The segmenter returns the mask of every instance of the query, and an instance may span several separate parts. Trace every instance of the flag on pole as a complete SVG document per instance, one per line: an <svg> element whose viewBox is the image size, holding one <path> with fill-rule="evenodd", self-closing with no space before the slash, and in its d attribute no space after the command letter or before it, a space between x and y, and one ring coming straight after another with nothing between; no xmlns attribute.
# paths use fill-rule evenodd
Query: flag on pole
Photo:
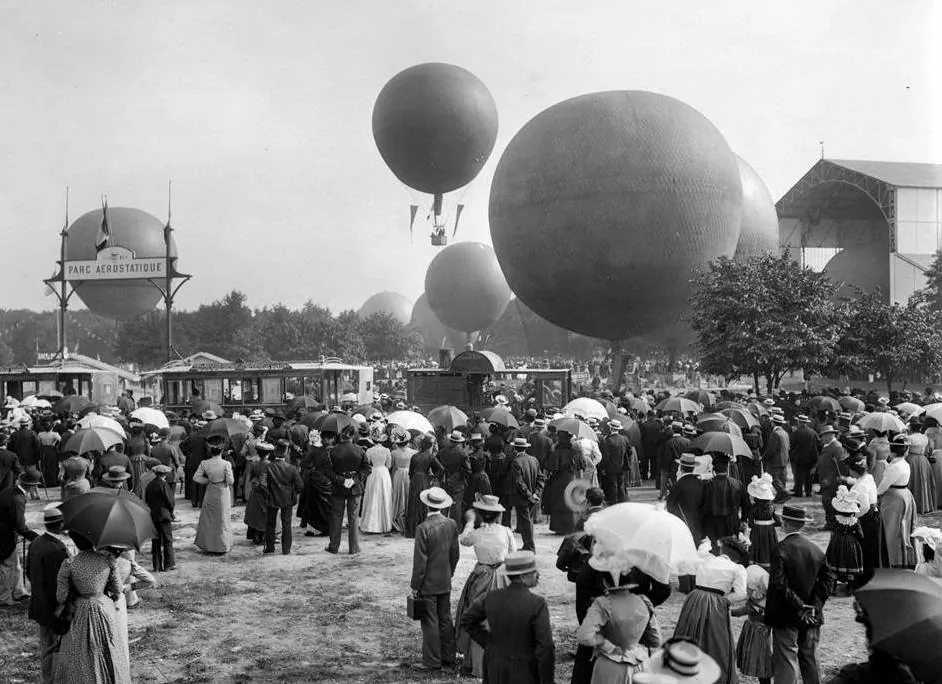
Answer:
<svg viewBox="0 0 942 684"><path fill-rule="evenodd" d="M102 220L97 234L95 243L96 251L100 251L109 245L111 238L107 215L107 198L103 198L102 205Z"/></svg>
<svg viewBox="0 0 942 684"><path fill-rule="evenodd" d="M456 235L461 215L464 209L464 204L457 204L456 208L456 212L455 223L453 233L453 237Z"/></svg>
<svg viewBox="0 0 942 684"><path fill-rule="evenodd" d="M418 205L410 205L410 241L413 235L413 228L416 215L419 208Z"/></svg>

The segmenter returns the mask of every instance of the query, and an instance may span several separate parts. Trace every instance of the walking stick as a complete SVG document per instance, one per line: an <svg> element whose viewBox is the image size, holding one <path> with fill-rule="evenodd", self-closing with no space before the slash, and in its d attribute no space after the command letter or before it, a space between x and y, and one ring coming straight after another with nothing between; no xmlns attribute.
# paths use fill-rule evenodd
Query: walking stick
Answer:
<svg viewBox="0 0 942 684"><path fill-rule="evenodd" d="M27 547L26 538L22 536L22 555L21 570L23 577L23 584L25 589L28 583L29 585L29 592L31 595L31 584L29 583L29 579L27 561Z"/></svg>

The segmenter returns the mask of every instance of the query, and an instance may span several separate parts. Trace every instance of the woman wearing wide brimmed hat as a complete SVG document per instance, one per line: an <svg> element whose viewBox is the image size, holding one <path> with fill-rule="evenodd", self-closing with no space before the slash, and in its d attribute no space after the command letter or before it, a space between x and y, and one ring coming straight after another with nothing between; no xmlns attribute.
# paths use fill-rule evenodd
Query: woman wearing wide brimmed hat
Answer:
<svg viewBox="0 0 942 684"><path fill-rule="evenodd" d="M910 535L917 524L917 513L914 499L909 489L910 467L905 458L909 445L908 436L900 434L896 436L891 444L891 457L877 490L879 498L881 526L881 567L914 569L917 561L915 547Z"/></svg>
<svg viewBox="0 0 942 684"><path fill-rule="evenodd" d="M849 478L855 481L851 487L851 492L856 496L859 506L856 516L861 526L863 537L860 543L862 554L863 571L855 585L860 586L871 579L875 570L879 566L880 552L880 514L877 504L878 500L877 489L872 476L868 471L866 458L861 452L850 456L845 462L849 472Z"/></svg>
<svg viewBox="0 0 942 684"><path fill-rule="evenodd" d="M830 541L826 551L826 558L838 581L847 583L848 595L855 584L857 577L863 573L863 565L861 543L863 532L857 517L860 506L857 496L844 485L840 485L831 505L836 512L837 525L832 532Z"/></svg>
<svg viewBox="0 0 942 684"><path fill-rule="evenodd" d="M500 524L501 514L506 510L496 495L479 495L465 515L465 527L459 538L459 544L466 546L473 546L477 562L464 585L458 605L455 619L458 651L464 653L465 660L462 669L478 677L483 677L483 648L472 640L469 633L460 627L461 617L465 610L477 601L484 599L490 591L507 586L508 581L503 569L503 563L508 554L516 552L517 548L514 536L511 529Z"/></svg>
<svg viewBox="0 0 942 684"><path fill-rule="evenodd" d="M409 499L410 487L410 477L409 472L412 458L418 452L410 446L412 437L408 430L395 425L390 435L393 446L391 450L392 462L392 525L394 530L401 533L405 530Z"/></svg>
<svg viewBox="0 0 942 684"><path fill-rule="evenodd" d="M425 519L425 510L420 499L420 493L431 486L436 486L440 484L444 475L444 468L435 454L435 439L432 435L426 434L419 437L419 452L413 455L409 467L410 480L409 487L409 499L403 536L414 539L416 527Z"/></svg>

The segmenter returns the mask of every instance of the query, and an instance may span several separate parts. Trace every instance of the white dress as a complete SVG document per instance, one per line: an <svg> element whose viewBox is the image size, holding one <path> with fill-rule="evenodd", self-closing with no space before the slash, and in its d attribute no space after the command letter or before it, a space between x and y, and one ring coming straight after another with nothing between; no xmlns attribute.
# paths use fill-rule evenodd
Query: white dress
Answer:
<svg viewBox="0 0 942 684"><path fill-rule="evenodd" d="M375 445L367 450L366 455L371 465L371 471L364 488L360 526L361 531L371 533L386 533L392 529L392 484L389 470L392 464L392 456L390 450L380 445Z"/></svg>

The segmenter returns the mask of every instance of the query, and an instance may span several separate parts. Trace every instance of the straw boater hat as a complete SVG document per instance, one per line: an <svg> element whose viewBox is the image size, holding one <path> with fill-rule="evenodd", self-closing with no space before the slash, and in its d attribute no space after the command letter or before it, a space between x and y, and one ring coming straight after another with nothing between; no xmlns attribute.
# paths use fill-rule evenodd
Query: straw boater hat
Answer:
<svg viewBox="0 0 942 684"><path fill-rule="evenodd" d="M810 423L810 419L807 415L803 414L799 414L797 417L797 422L801 424L806 424Z"/></svg>
<svg viewBox="0 0 942 684"><path fill-rule="evenodd" d="M392 440L394 444L400 445L405 444L411 441L411 436L409 432L400 427L396 426L392 432Z"/></svg>
<svg viewBox="0 0 942 684"><path fill-rule="evenodd" d="M385 420L381 411L375 411L370 414L370 421L376 422Z"/></svg>
<svg viewBox="0 0 942 684"><path fill-rule="evenodd" d="M125 466L116 465L108 468L108 472L102 479L112 482L118 482L126 480L130 478L131 474L127 472Z"/></svg>
<svg viewBox="0 0 942 684"><path fill-rule="evenodd" d="M206 410L201 414L201 418L206 421L212 421L218 418L217 414L212 410Z"/></svg>
<svg viewBox="0 0 942 684"><path fill-rule="evenodd" d="M851 424L846 434L849 437L861 437L865 436L865 432L860 426L856 424Z"/></svg>
<svg viewBox="0 0 942 684"><path fill-rule="evenodd" d="M631 681L636 684L712 684L718 680L722 672L716 661L691 640L684 638L676 640L671 639L645 663L645 671L634 674Z"/></svg>
<svg viewBox="0 0 942 684"><path fill-rule="evenodd" d="M419 496L421 502L430 508L440 510L450 508L454 503L452 497L443 489L439 487L432 487L422 491Z"/></svg>
<svg viewBox="0 0 942 684"><path fill-rule="evenodd" d="M504 406L508 405L509 403L508 399L503 395L496 395L494 401L495 401L495 405Z"/></svg>
<svg viewBox="0 0 942 684"><path fill-rule="evenodd" d="M781 516L783 520L787 520L794 523L803 523L813 522L813 518L808 516L804 508L797 506L785 504L783 508Z"/></svg>
<svg viewBox="0 0 942 684"><path fill-rule="evenodd" d="M786 422L784 415L775 413L771 415L771 421L776 424L781 425L785 424Z"/></svg>
<svg viewBox="0 0 942 684"><path fill-rule="evenodd" d="M256 451L273 452L275 450L275 446L273 444L263 441L258 441L255 445Z"/></svg>
<svg viewBox="0 0 942 684"><path fill-rule="evenodd" d="M856 514L859 510L860 506L856 492L850 492L845 485L840 485L832 502L832 506L837 513Z"/></svg>
<svg viewBox="0 0 942 684"><path fill-rule="evenodd" d="M483 435L478 432L472 432L469 437L470 442L481 442L485 441Z"/></svg>
<svg viewBox="0 0 942 684"><path fill-rule="evenodd" d="M698 430L692 425L688 424L683 426L682 430L683 434L692 436L696 436Z"/></svg>
<svg viewBox="0 0 942 684"><path fill-rule="evenodd" d="M464 443L466 440L462 433L458 430L454 430L449 436L449 441L456 444Z"/></svg>
<svg viewBox="0 0 942 684"><path fill-rule="evenodd" d="M678 432L683 431L684 424L680 421L673 421L670 423L670 427L673 431Z"/></svg>
<svg viewBox="0 0 942 684"><path fill-rule="evenodd" d="M534 427L538 428L542 428L546 427L548 423L545 418L536 418L533 422Z"/></svg>
<svg viewBox="0 0 942 684"><path fill-rule="evenodd" d="M770 407L775 405L774 399L770 398L765 398L767 399L763 400L763 404Z"/></svg>
<svg viewBox="0 0 942 684"><path fill-rule="evenodd" d="M537 571L536 558L535 553L528 551L522 551L509 554L505 557L504 566L506 576L517 576L529 574Z"/></svg>
<svg viewBox="0 0 942 684"><path fill-rule="evenodd" d="M761 477L757 476L752 476L751 482L747 485L747 493L752 497L758 500L767 501L772 501L776 496L771 475L768 473L763 473Z"/></svg>
<svg viewBox="0 0 942 684"><path fill-rule="evenodd" d="M911 443L910 437L905 434L902 433L895 435L890 444L891 447L909 447Z"/></svg>
<svg viewBox="0 0 942 684"><path fill-rule="evenodd" d="M499 502L499 497L494 495L484 494L477 493L477 499L472 504L473 508L484 511L497 512L504 512L505 508Z"/></svg>
<svg viewBox="0 0 942 684"><path fill-rule="evenodd" d="M837 434L838 431L831 425L824 425L819 431L819 436L823 436L827 434Z"/></svg>
<svg viewBox="0 0 942 684"><path fill-rule="evenodd" d="M57 504L50 504L43 509L43 516L44 524L49 525L49 524L60 523L63 521L63 515Z"/></svg>
<svg viewBox="0 0 942 684"><path fill-rule="evenodd" d="M680 459L680 469L685 472L693 472L697 464L696 457L693 453L683 453Z"/></svg>
<svg viewBox="0 0 942 684"><path fill-rule="evenodd" d="M618 432L622 430L622 425L620 421L614 419L609 421L609 429L613 432Z"/></svg>
<svg viewBox="0 0 942 684"><path fill-rule="evenodd" d="M879 404L884 405L884 406L889 404L889 399L881 396L877 400Z"/></svg>
<svg viewBox="0 0 942 684"><path fill-rule="evenodd" d="M168 466L163 464L159 464L152 467L151 469L154 473L159 474L165 474L163 475L169 474L173 470Z"/></svg>
<svg viewBox="0 0 942 684"><path fill-rule="evenodd" d="M518 450L522 449L524 450L530 447L531 445L525 438L521 437L515 437L512 443L513 448Z"/></svg>

